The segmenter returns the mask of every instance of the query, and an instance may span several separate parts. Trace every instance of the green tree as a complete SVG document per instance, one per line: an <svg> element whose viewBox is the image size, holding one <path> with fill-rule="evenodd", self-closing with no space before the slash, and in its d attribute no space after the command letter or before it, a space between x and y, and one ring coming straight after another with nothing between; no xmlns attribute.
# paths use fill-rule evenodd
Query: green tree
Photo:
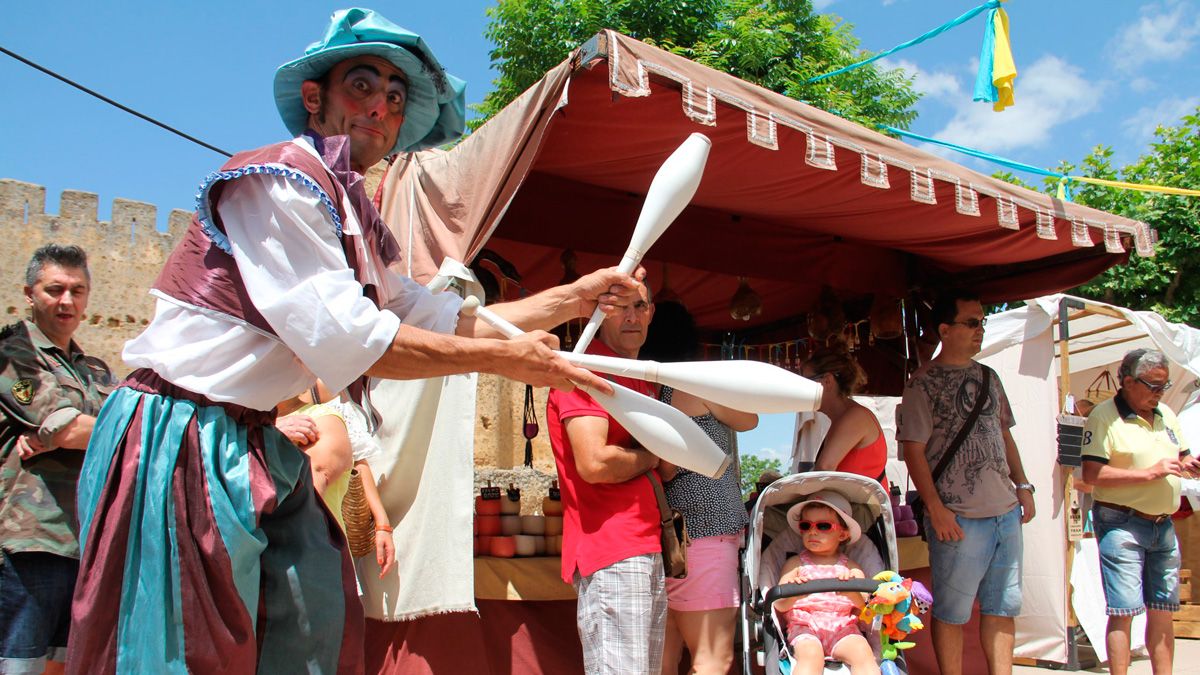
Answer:
<svg viewBox="0 0 1200 675"><path fill-rule="evenodd" d="M814 13L810 0L685 0L668 4L655 0L501 0L487 11L491 21L484 35L496 45L489 55L500 75L493 83L495 88L476 109L483 115L472 124L480 125L568 56L569 52L606 27L669 50L705 65L867 125L881 123L905 129L915 119L918 94L913 88L912 78L901 69L884 69L873 64L811 85L805 80L869 57L851 32L852 26L833 15Z"/></svg>
<svg viewBox="0 0 1200 675"><path fill-rule="evenodd" d="M772 470L782 473L782 466L780 460L776 458L764 458L754 455L748 455L742 454L739 458L740 474L739 478L744 501L755 489L758 478L764 471Z"/></svg>
<svg viewBox="0 0 1200 675"><path fill-rule="evenodd" d="M1088 283L1070 291L1075 294L1135 309L1152 310L1173 321L1200 325L1200 254L1200 198L1144 192L1082 183L1072 183L1073 201L1146 223L1157 229L1160 238L1155 257L1145 258L1131 253L1128 263L1111 268ZM1119 170L1112 166L1113 150L1106 146L1097 146L1078 167L1065 163L1058 168L1060 172L1112 180L1195 189L1200 189L1200 110L1199 106L1193 113L1182 118L1177 126L1159 126L1148 152L1133 163ZM1057 189L1057 179L1048 179L1045 188L1049 192Z"/></svg>

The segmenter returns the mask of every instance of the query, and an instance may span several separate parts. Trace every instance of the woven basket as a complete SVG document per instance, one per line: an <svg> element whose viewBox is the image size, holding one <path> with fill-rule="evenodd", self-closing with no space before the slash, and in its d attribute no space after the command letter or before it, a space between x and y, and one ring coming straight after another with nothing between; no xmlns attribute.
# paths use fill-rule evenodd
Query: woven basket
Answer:
<svg viewBox="0 0 1200 675"><path fill-rule="evenodd" d="M1086 391L1086 397L1094 403L1098 404L1111 398L1115 395L1118 388L1116 379L1110 374L1108 370L1104 370L1096 377L1088 387Z"/></svg>
<svg viewBox="0 0 1200 675"><path fill-rule="evenodd" d="M366 499L361 474L352 468L348 488L342 502L341 513L351 555L357 559L375 551L375 525L374 518Z"/></svg>

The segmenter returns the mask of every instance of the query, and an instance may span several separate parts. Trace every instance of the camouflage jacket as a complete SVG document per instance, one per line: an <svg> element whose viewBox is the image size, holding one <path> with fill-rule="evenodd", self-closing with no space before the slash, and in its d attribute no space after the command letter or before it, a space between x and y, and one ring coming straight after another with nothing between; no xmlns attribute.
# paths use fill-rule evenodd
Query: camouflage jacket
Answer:
<svg viewBox="0 0 1200 675"><path fill-rule="evenodd" d="M53 448L52 437L81 414L95 416L115 383L112 373L101 359L85 355L73 341L68 354L59 349L31 321L20 321L0 329L0 545L6 552L46 552L73 558L79 558L76 487L84 456L82 450ZM21 434L35 434L48 451L22 461L15 446Z"/></svg>

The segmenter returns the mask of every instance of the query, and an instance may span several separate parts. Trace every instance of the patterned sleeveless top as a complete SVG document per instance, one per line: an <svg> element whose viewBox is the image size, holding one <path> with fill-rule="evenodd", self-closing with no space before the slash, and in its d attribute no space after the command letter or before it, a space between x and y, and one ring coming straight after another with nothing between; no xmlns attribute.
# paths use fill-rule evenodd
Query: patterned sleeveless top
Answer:
<svg viewBox="0 0 1200 675"><path fill-rule="evenodd" d="M737 533L746 527L748 520L739 483L740 466L735 458L723 475L716 480L680 467L673 479L664 484L668 504L684 514L689 535L692 539ZM732 453L735 440L733 431L710 413L690 418L728 455ZM659 399L669 404L672 398L673 389L663 385Z"/></svg>

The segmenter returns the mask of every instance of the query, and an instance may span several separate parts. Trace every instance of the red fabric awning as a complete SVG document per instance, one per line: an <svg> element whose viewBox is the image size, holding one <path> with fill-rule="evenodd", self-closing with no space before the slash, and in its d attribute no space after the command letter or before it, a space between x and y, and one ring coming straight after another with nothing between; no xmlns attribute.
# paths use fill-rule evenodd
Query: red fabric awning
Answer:
<svg viewBox="0 0 1200 675"><path fill-rule="evenodd" d="M534 291L558 283L564 273L559 258L564 249L576 251L581 272L616 263L626 247L649 183L664 159L692 132L701 131L714 142L704 177L692 203L650 251L645 262L654 288L660 286L663 263L669 268L670 288L681 296L704 329L718 331L777 325L812 309L823 284L831 287L842 301L868 303L874 293L898 298L915 289L931 289L951 283L967 284L989 301L1021 299L1074 287L1127 257L1118 245L1151 252L1153 234L1146 225L998 181L819 110L616 33L605 32L453 150L407 157L385 177L383 207L412 261L411 274L420 280L432 274L443 255L468 260L486 246L513 262L523 275L523 286ZM742 276L763 300L763 312L748 323L732 320L727 308Z"/></svg>

